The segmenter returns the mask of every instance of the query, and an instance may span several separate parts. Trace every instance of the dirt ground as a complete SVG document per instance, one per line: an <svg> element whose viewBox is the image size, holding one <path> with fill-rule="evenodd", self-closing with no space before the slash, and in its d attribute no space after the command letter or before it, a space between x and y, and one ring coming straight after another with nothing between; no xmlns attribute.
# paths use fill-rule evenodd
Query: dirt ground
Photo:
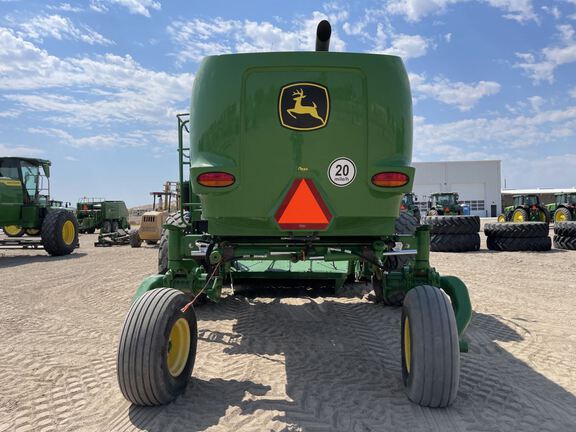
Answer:
<svg viewBox="0 0 576 432"><path fill-rule="evenodd" d="M496 253L485 250L463 254L432 254L432 263L441 273L457 275L469 285L475 314L467 334L471 352L462 355L460 392L454 405L446 409L425 409L408 402L402 390L400 360L400 308L386 308L363 300L319 296L246 298L229 294L219 303L198 308L200 338L195 369L185 395L166 407L138 408L124 400L117 386L115 367L117 344L123 319L138 283L155 269L157 250L149 247L93 248L96 235L83 235L80 249L66 258L50 258L41 250L0 250L0 431L259 431L576 431L576 252L555 250L544 253Z"/></svg>

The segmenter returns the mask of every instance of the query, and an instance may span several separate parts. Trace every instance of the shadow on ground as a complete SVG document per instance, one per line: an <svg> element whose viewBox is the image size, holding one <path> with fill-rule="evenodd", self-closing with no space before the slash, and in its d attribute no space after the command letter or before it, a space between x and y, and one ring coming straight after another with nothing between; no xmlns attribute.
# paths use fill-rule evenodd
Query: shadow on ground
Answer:
<svg viewBox="0 0 576 432"><path fill-rule="evenodd" d="M27 250L23 250L23 253L18 255L0 256L0 269L12 267L34 263L38 263L52 261L56 261L73 260L81 258L87 255L85 252L74 252L68 255L60 256L51 256L41 249L29 249ZM28 255L25 253L31 251L44 253L41 255Z"/></svg>

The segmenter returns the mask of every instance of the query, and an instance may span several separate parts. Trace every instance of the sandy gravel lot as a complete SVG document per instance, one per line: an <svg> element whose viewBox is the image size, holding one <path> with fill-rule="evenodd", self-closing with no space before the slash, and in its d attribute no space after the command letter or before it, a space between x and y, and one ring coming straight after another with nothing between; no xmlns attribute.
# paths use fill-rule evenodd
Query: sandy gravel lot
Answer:
<svg viewBox="0 0 576 432"><path fill-rule="evenodd" d="M433 265L442 273L460 276L469 286L475 313L467 334L471 350L462 356L461 389L454 406L441 410L425 409L409 403L403 393L400 368L399 309L377 306L362 300L328 297L236 297L229 294L220 304L198 308L200 335L196 367L186 394L170 405L157 408L136 408L124 400L116 384L115 359L119 332L133 292L143 277L154 272L157 249L93 248L94 235L81 236L81 248L68 258L50 258L42 251L0 250L0 432L9 431L300 431L576 431L576 252L555 250L545 253L494 253L486 250L463 254L432 254Z"/></svg>

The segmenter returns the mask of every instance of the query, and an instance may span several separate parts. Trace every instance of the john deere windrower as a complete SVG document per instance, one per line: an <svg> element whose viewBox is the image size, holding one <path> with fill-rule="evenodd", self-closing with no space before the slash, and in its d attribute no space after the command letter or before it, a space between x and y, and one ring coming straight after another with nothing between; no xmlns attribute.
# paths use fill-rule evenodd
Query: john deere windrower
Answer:
<svg viewBox="0 0 576 432"><path fill-rule="evenodd" d="M410 166L412 154L412 115L409 82L401 59L395 56L327 52L331 27L325 20L318 25L317 52L238 54L206 57L195 76L190 117L179 116L179 161L182 205L178 224L166 225L167 263L163 273L149 277L140 284L124 324L119 345L117 369L120 388L126 398L139 406L166 404L184 391L193 369L197 343L197 325L193 304L201 295L218 302L224 280L231 280L232 287L255 280L291 279L332 279L337 286L353 275L371 277L376 302L405 294L401 315L402 377L409 399L423 406L444 407L454 401L459 385L460 353L468 348L462 337L472 315L467 288L457 277L440 275L429 265L429 227L419 226L414 235L396 235L394 227L403 194L411 191L415 168ZM321 271L317 263L333 263L342 273ZM396 264L400 255L412 255L402 268ZM183 144L184 130L189 129L189 144ZM250 261L265 265L245 266Z"/></svg>

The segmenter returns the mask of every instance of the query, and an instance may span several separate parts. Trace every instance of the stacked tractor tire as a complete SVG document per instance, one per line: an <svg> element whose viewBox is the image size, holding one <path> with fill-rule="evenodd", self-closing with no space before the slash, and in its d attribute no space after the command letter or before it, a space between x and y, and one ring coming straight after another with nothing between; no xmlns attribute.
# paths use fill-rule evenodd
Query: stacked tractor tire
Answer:
<svg viewBox="0 0 576 432"><path fill-rule="evenodd" d="M566 221L564 222L557 222L554 227L554 247L557 249L576 250L576 221Z"/></svg>
<svg viewBox="0 0 576 432"><path fill-rule="evenodd" d="M430 250L434 252L459 252L478 251L480 248L480 238L479 234L480 228L480 218L477 216L457 215L451 216L427 216L424 222L430 226Z"/></svg>
<svg viewBox="0 0 576 432"><path fill-rule="evenodd" d="M549 225L545 222L524 222L520 223L489 223L484 226L484 232L487 237L487 246L489 250L500 251L547 251L551 249L551 240L549 236Z"/></svg>

